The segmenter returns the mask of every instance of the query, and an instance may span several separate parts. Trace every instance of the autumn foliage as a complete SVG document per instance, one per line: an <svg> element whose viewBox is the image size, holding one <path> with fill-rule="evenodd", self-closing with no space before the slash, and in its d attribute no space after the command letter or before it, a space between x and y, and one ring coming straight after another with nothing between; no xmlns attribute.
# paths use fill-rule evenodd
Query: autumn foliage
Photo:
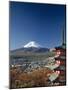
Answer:
<svg viewBox="0 0 68 90"><path fill-rule="evenodd" d="M47 80L48 82L48 78L52 72L50 69L46 68L42 68L40 69L34 70L31 72L27 72L27 73L19 71L21 70L16 69L12 69L10 72L10 88L16 88L29 87L35 87L39 86L37 87L47 86L48 84Z"/></svg>

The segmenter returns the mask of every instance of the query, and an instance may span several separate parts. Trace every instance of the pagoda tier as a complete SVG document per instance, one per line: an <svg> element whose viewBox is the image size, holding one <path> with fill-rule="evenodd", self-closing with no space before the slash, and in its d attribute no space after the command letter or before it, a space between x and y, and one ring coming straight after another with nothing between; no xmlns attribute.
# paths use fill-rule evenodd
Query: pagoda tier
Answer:
<svg viewBox="0 0 68 90"><path fill-rule="evenodd" d="M55 50L56 54L57 55L63 56L61 55L66 56L66 50L58 49Z"/></svg>
<svg viewBox="0 0 68 90"><path fill-rule="evenodd" d="M59 81L59 85L66 85L66 77L62 76L60 76L54 81L52 82L54 83L58 83Z"/></svg>
<svg viewBox="0 0 68 90"><path fill-rule="evenodd" d="M57 56L59 57L55 57L55 61L56 60L66 61L66 56Z"/></svg>
<svg viewBox="0 0 68 90"><path fill-rule="evenodd" d="M66 69L64 65L62 67L61 65L55 69L53 70L56 71L56 70L63 71L64 70L65 72Z"/></svg>

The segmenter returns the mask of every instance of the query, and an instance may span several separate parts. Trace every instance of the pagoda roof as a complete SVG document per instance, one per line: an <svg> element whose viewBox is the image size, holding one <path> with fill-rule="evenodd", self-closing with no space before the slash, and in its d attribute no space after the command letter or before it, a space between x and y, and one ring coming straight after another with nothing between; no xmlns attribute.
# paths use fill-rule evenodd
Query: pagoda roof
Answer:
<svg viewBox="0 0 68 90"><path fill-rule="evenodd" d="M60 56L55 58L57 61L57 59L64 60L67 58L64 56Z"/></svg>
<svg viewBox="0 0 68 90"><path fill-rule="evenodd" d="M66 70L66 66L64 65L62 66L61 64L60 66L53 70L58 70L62 71Z"/></svg>
<svg viewBox="0 0 68 90"><path fill-rule="evenodd" d="M57 47L54 48L56 49L66 49L66 44L63 44Z"/></svg>

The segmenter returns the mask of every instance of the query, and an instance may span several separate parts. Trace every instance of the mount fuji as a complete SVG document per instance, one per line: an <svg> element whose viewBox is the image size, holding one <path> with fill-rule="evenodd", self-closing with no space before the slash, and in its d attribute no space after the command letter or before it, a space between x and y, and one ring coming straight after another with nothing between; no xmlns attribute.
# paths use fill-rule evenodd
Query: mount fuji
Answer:
<svg viewBox="0 0 68 90"><path fill-rule="evenodd" d="M21 55L29 53L45 53L49 51L49 49L47 48L41 47L41 45L40 45L34 41L31 41L25 45L21 48L13 50L11 52L12 55Z"/></svg>

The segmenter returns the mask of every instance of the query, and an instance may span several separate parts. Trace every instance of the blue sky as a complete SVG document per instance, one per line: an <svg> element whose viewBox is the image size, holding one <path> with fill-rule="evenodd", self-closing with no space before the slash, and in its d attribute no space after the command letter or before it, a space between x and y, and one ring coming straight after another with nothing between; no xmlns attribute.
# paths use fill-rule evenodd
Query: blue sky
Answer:
<svg viewBox="0 0 68 90"><path fill-rule="evenodd" d="M31 3L15 2L10 2L10 19L9 24L10 22L9 26L10 24L9 28L10 30L10 49L14 49L22 47L26 44L31 41L35 41L41 45L43 47L52 48L61 44L62 40L62 36L61 33L62 35L63 26L65 19L65 5L57 5L45 4Z"/></svg>

